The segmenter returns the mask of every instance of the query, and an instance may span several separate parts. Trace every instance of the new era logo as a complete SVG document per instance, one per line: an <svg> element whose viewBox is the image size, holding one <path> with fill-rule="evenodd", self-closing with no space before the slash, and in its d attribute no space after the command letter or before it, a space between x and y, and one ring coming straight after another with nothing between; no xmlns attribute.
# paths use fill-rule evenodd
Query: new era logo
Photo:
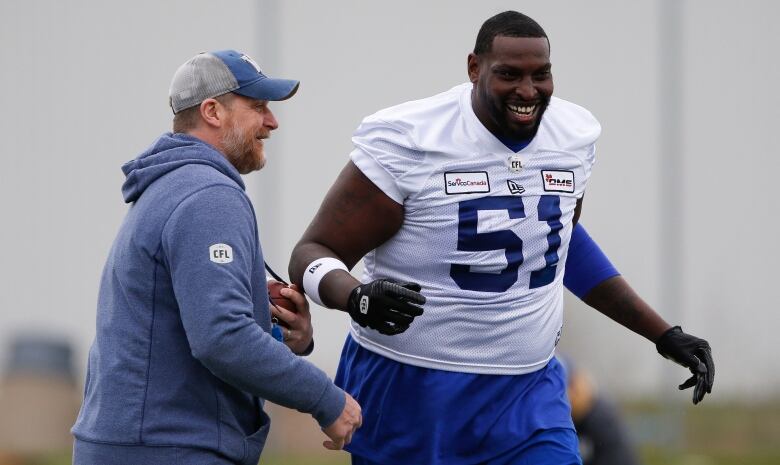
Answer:
<svg viewBox="0 0 780 465"><path fill-rule="evenodd" d="M521 194L525 192L525 188L523 186L516 182L511 180L507 180L507 185L509 190L511 194L517 195Z"/></svg>

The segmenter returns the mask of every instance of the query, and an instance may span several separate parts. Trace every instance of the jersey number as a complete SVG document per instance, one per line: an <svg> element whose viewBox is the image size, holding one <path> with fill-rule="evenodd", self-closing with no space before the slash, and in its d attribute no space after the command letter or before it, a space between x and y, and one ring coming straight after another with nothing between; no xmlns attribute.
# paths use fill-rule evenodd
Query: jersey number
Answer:
<svg viewBox="0 0 780 465"><path fill-rule="evenodd" d="M518 269L523 261L523 241L513 231L503 230L481 233L477 229L479 210L507 210L510 219L525 218L525 209L521 197L511 196L498 196L473 199L459 203L459 217L457 250L477 252L504 249L508 266L498 273L472 272L469 265L461 264L451 264L450 275L460 288L466 290L489 292L505 292L518 280ZM558 249L561 243L560 231L563 227L561 222L560 197L547 195L540 198L537 210L539 221L546 221L551 230L547 236L548 248L544 256L546 263L545 267L534 271L530 275L529 288L533 289L550 284L554 279L559 258Z"/></svg>

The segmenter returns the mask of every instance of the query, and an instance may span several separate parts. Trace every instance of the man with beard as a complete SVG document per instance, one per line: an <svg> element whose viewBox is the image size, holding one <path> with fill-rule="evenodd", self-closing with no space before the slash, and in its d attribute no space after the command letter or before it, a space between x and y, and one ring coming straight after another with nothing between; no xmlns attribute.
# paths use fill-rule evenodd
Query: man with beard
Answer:
<svg viewBox="0 0 780 465"><path fill-rule="evenodd" d="M293 252L289 275L316 303L348 312L353 319L335 382L357 398L368 415L349 448L354 464L552 464L581 464L567 399L564 369L553 355L562 330L564 265L593 163L600 125L586 109L553 96L549 41L543 29L533 19L509 10L485 21L466 64L470 82L435 96L385 109L364 119L354 135L351 159L325 198L321 208ZM714 371L708 343L670 326L637 296L580 230L574 268L580 274L566 281L584 300L621 324L655 342L660 353L688 367L693 375L683 386L695 386L694 403L712 388ZM365 268L362 284L346 272L363 257Z"/></svg>
<svg viewBox="0 0 780 465"><path fill-rule="evenodd" d="M145 152L122 167L127 179L122 188L125 201L131 205L105 264L98 298L96 338L90 350L84 402L74 428L74 464L98 465L257 464L269 427L269 418L262 409L264 399L311 414L329 437L324 446L340 450L362 422L360 408L354 399L333 384L323 372L297 355L311 352L313 341L307 300L294 287L280 292L294 303L296 312L274 309L274 315L285 321L284 343L272 337L269 299L255 213L240 176L262 168L265 162L263 142L278 125L268 101L286 100L296 92L299 81L268 78L247 55L230 50L199 54L177 69L170 88L170 104L174 113L173 133L164 134Z"/></svg>

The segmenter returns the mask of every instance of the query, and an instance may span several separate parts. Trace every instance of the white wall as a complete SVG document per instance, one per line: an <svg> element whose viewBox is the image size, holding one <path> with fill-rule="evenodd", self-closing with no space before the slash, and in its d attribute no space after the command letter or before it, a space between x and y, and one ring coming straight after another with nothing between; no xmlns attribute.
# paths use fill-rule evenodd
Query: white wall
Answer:
<svg viewBox="0 0 780 465"><path fill-rule="evenodd" d="M166 92L175 67L198 51L236 47L254 56L269 73L303 81L297 97L271 106L281 122L268 147L268 167L247 179L260 217L263 246L271 266L286 275L287 256L351 151L349 136L363 116L388 105L433 94L465 80L465 62L480 24L490 15L512 7L536 18L550 34L557 95L587 107L601 120L604 130L582 221L637 290L664 315L712 342L718 368L715 400L742 394L754 398L780 392L780 358L774 356L778 295L774 265L779 259L777 209L771 205L777 162L773 131L778 122L778 32L771 22L780 12L776 1L747 1L737 10L728 0L680 2L682 69L668 69L666 52L660 48L666 3L659 1L462 2L401 0L393 2L272 0L231 2L229 12L223 3L201 1L99 3L83 1L0 2L0 88L6 89L0 148L4 166L0 171L0 243L4 244L0 283L0 343L19 330L43 329L72 335L82 367L94 329L94 306L101 265L125 210L119 191L122 179L119 168L171 125ZM569 298L563 346L607 388L622 395L662 393L686 400L689 394L675 394L673 382L684 379L684 371L667 368L651 345ZM317 350L312 360L333 373L346 326L346 315L315 311ZM679 198L681 257L668 257L662 233L668 207L660 201L662 189L673 189ZM664 185L671 175L664 161L664 118L680 119L680 160L674 173L681 185ZM667 303L664 285L670 272L680 287L679 304ZM670 76L679 82L681 97L673 100L659 83Z"/></svg>
<svg viewBox="0 0 780 465"><path fill-rule="evenodd" d="M0 170L0 194L2 262L0 269L0 351L4 350L10 337L17 332L41 331L69 335L78 347L78 368L86 366L86 353L94 333L97 286L105 257L126 209L121 196L121 164L135 156L171 125L171 113L167 103L169 82L178 65L200 51L242 46L250 53L258 53L257 40L258 9L251 0L234 2L231 11L210 0L99 2L76 0L72 1L0 1L0 82L5 110L0 113L0 155L4 164Z"/></svg>

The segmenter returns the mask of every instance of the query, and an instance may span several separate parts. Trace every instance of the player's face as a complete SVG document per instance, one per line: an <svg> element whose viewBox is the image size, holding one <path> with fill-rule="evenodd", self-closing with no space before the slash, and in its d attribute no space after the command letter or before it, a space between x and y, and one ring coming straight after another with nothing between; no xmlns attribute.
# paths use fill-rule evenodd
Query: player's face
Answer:
<svg viewBox="0 0 780 465"><path fill-rule="evenodd" d="M535 38L496 36L493 42L491 51L480 55L470 54L468 58L468 70L470 79L474 86L472 93L472 106L478 118L493 134L517 140L527 140L535 135L553 91L553 81L549 56L549 44L547 38Z"/></svg>
<svg viewBox="0 0 780 465"><path fill-rule="evenodd" d="M270 137L270 132L279 126L273 114L268 107L268 101L255 100L241 96L237 96L229 105L229 115L221 139L222 148L227 158L242 175L262 168L265 163L263 140Z"/></svg>

